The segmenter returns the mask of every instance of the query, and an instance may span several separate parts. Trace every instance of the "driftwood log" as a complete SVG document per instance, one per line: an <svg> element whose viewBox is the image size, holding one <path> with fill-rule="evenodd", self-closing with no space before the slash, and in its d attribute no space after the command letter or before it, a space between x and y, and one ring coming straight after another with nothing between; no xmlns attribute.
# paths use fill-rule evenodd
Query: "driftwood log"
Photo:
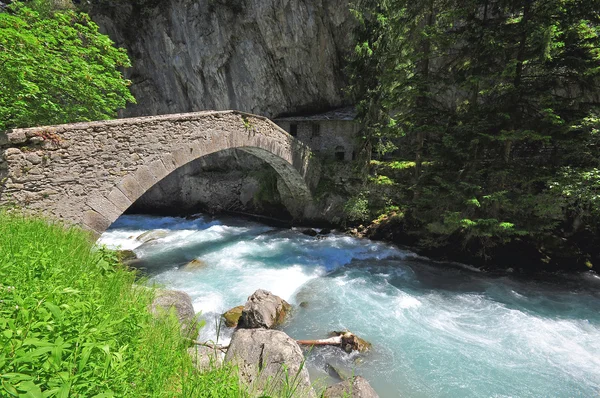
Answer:
<svg viewBox="0 0 600 398"><path fill-rule="evenodd" d="M348 353L355 351L364 352L369 350L372 345L349 331L344 331L342 332L332 332L332 337L326 339L308 340L299 340L295 341L300 345L317 346L329 345L338 346Z"/></svg>
<svg viewBox="0 0 600 398"><path fill-rule="evenodd" d="M326 345L339 347L348 353L351 353L352 351L365 352L371 348L371 344L348 331L344 331L342 332L332 332L330 337L325 339L307 340L296 340L296 343L300 345L315 346L322 346ZM194 340L190 340L193 344L207 347L224 352L229 348L229 345L219 345L208 342L202 342Z"/></svg>

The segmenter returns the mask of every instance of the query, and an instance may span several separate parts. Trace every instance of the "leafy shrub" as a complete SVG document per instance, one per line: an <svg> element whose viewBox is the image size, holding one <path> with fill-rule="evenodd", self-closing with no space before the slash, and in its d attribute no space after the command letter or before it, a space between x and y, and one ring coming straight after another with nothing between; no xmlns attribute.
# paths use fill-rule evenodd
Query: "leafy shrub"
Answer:
<svg viewBox="0 0 600 398"><path fill-rule="evenodd" d="M347 202L344 207L344 212L348 221L353 222L364 222L370 219L370 215L369 202L365 193L363 191L357 195L350 198Z"/></svg>
<svg viewBox="0 0 600 398"><path fill-rule="evenodd" d="M88 15L68 10L52 13L48 11L39 13L16 1L0 14L0 64L2 68L0 75L0 131L11 128L115 118L118 108L124 108L127 102L136 102L129 90L130 82L124 78L118 68L130 66L130 62L124 49L115 48L109 37L100 33L98 27Z"/></svg>

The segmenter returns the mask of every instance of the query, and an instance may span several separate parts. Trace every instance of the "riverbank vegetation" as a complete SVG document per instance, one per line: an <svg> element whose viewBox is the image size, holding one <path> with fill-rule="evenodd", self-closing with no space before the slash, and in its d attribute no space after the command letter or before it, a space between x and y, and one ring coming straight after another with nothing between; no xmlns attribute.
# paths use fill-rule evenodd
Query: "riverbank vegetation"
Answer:
<svg viewBox="0 0 600 398"><path fill-rule="evenodd" d="M357 200L363 214L366 201L371 211L362 221L379 217L370 234L380 235L421 248L426 253L483 265L491 262L501 266L537 269L588 269L600 261L600 77L600 1L579 2L566 0L534 1L524 0L418 1L394 0L358 1L353 10L359 22L358 42L349 70L352 84L349 90L357 102L364 133L365 165L372 175Z"/></svg>
<svg viewBox="0 0 600 398"><path fill-rule="evenodd" d="M236 374L229 366L200 373L196 371L186 351L189 344L179 333L180 326L174 316L154 319L147 310L153 296L153 289L135 288L136 274L117 262L113 252L95 249L87 233L75 228L68 228L41 220L0 212L0 396L36 397L218 397L245 396Z"/></svg>

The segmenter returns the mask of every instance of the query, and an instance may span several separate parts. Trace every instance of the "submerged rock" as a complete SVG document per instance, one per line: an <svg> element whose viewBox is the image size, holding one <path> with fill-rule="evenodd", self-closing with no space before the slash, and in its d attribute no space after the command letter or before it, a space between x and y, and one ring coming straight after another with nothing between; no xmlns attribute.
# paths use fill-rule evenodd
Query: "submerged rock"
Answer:
<svg viewBox="0 0 600 398"><path fill-rule="evenodd" d="M220 315L224 318L225 322L226 327L237 327L240 317L241 317L244 306L237 306Z"/></svg>
<svg viewBox="0 0 600 398"><path fill-rule="evenodd" d="M193 270L203 268L207 266L207 263L201 260L197 259L193 259L184 266L184 269L187 270Z"/></svg>
<svg viewBox="0 0 600 398"><path fill-rule="evenodd" d="M217 368L221 366L223 362L223 358L221 353L219 350L205 346L195 345L195 346L188 348L188 352L196 369L200 372L205 372Z"/></svg>
<svg viewBox="0 0 600 398"><path fill-rule="evenodd" d="M184 336L192 338L196 337L198 333L198 323L190 296L185 292L173 290L157 290L156 295L151 305L150 312L156 316L161 316L174 310L174 312L181 326L181 331Z"/></svg>
<svg viewBox="0 0 600 398"><path fill-rule="evenodd" d="M251 388L249 389L259 397L261 394L275 396L285 388L295 388L297 397L314 397L315 395L310 382L308 372L304 364L304 358L301 350L297 343L286 334L280 331L261 329L238 329L234 333L224 361L237 366L241 380ZM294 383L290 387L289 383Z"/></svg>
<svg viewBox="0 0 600 398"><path fill-rule="evenodd" d="M117 259L121 262L126 264L138 259L138 258L135 252L131 250L118 250L117 252L116 250Z"/></svg>
<svg viewBox="0 0 600 398"><path fill-rule="evenodd" d="M163 238L167 236L169 231L165 230L151 230L143 233L136 237L136 240L144 243Z"/></svg>
<svg viewBox="0 0 600 398"><path fill-rule="evenodd" d="M332 364L332 363L327 362L329 363L326 363L326 369L329 375L341 381L343 381L351 378L353 374L353 372L351 369L347 369L341 366Z"/></svg>
<svg viewBox="0 0 600 398"><path fill-rule="evenodd" d="M315 230L311 228L307 229L302 230L302 233L305 235L311 236L313 237L318 235L318 232Z"/></svg>
<svg viewBox="0 0 600 398"><path fill-rule="evenodd" d="M360 376L356 376L352 378L328 387L323 394L323 398L379 398L378 394L375 391L370 385L367 380Z"/></svg>
<svg viewBox="0 0 600 398"><path fill-rule="evenodd" d="M259 289L249 297L244 307L237 327L246 329L259 328L265 328L269 329L278 325L282 324L291 309L291 305L284 300L268 291Z"/></svg>

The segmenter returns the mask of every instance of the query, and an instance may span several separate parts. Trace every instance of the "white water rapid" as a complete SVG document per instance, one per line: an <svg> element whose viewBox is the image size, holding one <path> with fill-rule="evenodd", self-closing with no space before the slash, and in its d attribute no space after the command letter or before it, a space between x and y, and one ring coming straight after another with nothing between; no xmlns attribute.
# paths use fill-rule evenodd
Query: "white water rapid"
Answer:
<svg viewBox="0 0 600 398"><path fill-rule="evenodd" d="M534 281L505 277L491 277L456 267L442 266L390 245L334 234L322 239L306 236L295 230L273 228L244 220L200 218L193 220L179 218L127 215L121 217L98 241L108 247L134 250L154 282L190 293L197 311L208 321L200 336L202 340L216 340L215 320L219 314L244 302L258 287L269 290L296 306L292 318L283 330L295 339L327 337L329 331L348 329L372 343L374 349L365 355L347 355L334 348L315 348L306 356L311 378L325 384L335 382L335 372L363 375L382 397L600 397L600 278L592 273ZM159 238L146 243L135 240L139 235L149 230L161 230ZM194 259L202 260L205 266L188 270L183 265ZM221 331L219 342L226 342L232 331Z"/></svg>

